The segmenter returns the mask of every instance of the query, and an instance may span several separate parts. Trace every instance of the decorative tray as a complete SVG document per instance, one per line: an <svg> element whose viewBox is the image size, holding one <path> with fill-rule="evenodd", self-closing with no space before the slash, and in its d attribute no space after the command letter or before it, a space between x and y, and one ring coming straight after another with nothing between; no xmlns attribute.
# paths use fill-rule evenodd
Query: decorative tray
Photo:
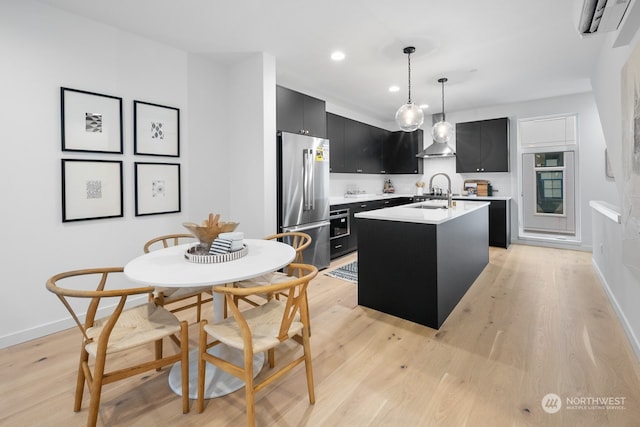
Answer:
<svg viewBox="0 0 640 427"><path fill-rule="evenodd" d="M216 255L212 255L205 253L197 253L203 250L197 245L190 248L185 252L185 257L189 262L206 264L211 263L221 263L239 259L247 255L248 251L247 245L244 243L242 249L225 254Z"/></svg>

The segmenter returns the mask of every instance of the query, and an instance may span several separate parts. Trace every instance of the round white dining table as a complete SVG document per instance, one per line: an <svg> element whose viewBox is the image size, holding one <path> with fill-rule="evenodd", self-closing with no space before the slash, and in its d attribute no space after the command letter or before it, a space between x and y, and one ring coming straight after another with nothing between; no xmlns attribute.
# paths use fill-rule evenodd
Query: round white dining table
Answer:
<svg viewBox="0 0 640 427"><path fill-rule="evenodd" d="M132 281L149 286L168 287L187 287L212 286L231 283L255 277L281 269L295 259L295 249L287 244L273 240L253 239L244 239L244 243L247 247L247 253L244 257L226 262L201 264L188 261L185 256L187 250L193 243L175 246L158 250L139 256L125 265L124 274ZM243 381L209 364L206 371L205 386L205 398L218 397L232 392L244 386ZM197 375L198 349L190 351L189 376L189 397L193 399L197 398ZM208 351L212 353L241 365L244 356L241 351L219 344ZM181 371L179 362L172 367L169 376L169 385L174 392L181 395ZM222 295L214 292L213 322L222 321L225 301ZM264 355L261 353L254 356L254 372L259 374L264 362Z"/></svg>

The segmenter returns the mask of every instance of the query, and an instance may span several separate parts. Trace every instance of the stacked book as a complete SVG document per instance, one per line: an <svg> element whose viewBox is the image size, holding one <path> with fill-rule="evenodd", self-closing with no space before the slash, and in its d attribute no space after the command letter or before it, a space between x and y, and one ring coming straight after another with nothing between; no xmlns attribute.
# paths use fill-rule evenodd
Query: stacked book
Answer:
<svg viewBox="0 0 640 427"><path fill-rule="evenodd" d="M217 238L212 242L209 253L211 255L220 255L225 254L239 250L243 248L243 244L244 234L241 232L228 232L219 234Z"/></svg>

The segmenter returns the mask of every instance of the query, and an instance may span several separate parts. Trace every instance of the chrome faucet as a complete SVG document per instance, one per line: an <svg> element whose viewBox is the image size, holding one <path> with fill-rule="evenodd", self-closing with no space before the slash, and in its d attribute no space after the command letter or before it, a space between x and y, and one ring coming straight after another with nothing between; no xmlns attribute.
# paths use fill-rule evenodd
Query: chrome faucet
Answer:
<svg viewBox="0 0 640 427"><path fill-rule="evenodd" d="M432 183L434 178L439 175L443 175L447 179L448 183L447 198L448 202L447 205L450 209L452 206L452 197L451 180L449 176L445 173L436 173L430 178L429 183L429 192L433 194L433 188Z"/></svg>

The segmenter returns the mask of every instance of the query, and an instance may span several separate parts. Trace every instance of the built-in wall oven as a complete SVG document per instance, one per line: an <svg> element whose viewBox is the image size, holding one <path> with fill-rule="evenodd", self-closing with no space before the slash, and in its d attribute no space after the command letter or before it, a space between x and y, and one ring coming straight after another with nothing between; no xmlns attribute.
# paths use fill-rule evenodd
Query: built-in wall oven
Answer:
<svg viewBox="0 0 640 427"><path fill-rule="evenodd" d="M349 217L350 213L348 208L344 209L341 209L330 211L330 239L333 239L350 235L350 219Z"/></svg>

